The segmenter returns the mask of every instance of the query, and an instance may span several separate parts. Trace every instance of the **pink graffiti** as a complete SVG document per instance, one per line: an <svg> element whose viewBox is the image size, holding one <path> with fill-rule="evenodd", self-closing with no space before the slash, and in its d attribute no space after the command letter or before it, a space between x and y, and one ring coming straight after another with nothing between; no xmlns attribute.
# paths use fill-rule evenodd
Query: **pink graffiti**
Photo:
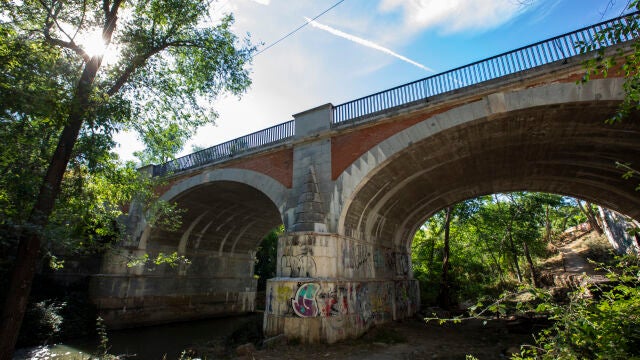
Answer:
<svg viewBox="0 0 640 360"><path fill-rule="evenodd" d="M316 299L316 294L319 289L319 285L312 283L306 283L298 288L295 296L292 300L292 306L294 311L298 316L303 317L314 317L318 315L318 309Z"/></svg>

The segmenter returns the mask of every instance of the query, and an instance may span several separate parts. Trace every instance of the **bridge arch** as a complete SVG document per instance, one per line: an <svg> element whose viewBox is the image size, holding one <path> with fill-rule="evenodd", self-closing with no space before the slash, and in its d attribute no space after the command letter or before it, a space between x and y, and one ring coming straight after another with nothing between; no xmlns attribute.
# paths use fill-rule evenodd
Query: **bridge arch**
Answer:
<svg viewBox="0 0 640 360"><path fill-rule="evenodd" d="M115 249L104 258L103 271L108 275L95 277L96 290L92 296L101 309L101 314L110 326L116 328L251 312L255 310L257 280L254 276L255 252L264 236L281 224L287 189L271 177L249 170L225 168L208 171L177 182L159 198L177 202L179 208L185 209L180 227L176 229L163 229L142 224L144 230L137 246ZM154 259L159 253L170 254L175 253L186 257L189 262L180 262L176 265L147 263L131 268L126 263L131 257L148 256Z"/></svg>
<svg viewBox="0 0 640 360"><path fill-rule="evenodd" d="M616 169L615 161L632 162L640 158L640 127L635 119L614 125L606 125L603 120L612 115L623 96L620 78L612 78L592 81L578 86L572 83L556 83L489 95L478 101L466 104L431 117L385 140L360 157L337 178L332 204L337 211L337 230L341 234L408 251L413 234L426 219L440 209L463 200L490 193L524 190L557 193L587 199L636 218L640 217L640 196L633 190L636 184L621 178L621 170Z"/></svg>
<svg viewBox="0 0 640 360"><path fill-rule="evenodd" d="M285 210L287 190L282 184L270 177L255 171L231 168L208 171L178 182L160 196L161 200L178 202L178 206L187 210L183 220L180 241L177 248L181 254L188 246L190 237L197 232L197 237L201 239L207 233L219 233L224 226L228 230L215 243L220 255L227 250L253 250L268 232L282 223L282 215ZM139 242L139 249L147 249L149 242L152 238L153 228L146 226ZM243 242L239 242L241 236L248 238ZM191 204L197 208L190 208Z"/></svg>

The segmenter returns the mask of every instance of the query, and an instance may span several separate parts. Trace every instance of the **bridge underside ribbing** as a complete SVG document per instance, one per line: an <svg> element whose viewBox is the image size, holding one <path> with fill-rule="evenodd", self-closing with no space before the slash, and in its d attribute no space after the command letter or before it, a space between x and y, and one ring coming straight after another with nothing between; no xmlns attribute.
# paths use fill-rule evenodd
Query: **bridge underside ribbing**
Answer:
<svg viewBox="0 0 640 360"><path fill-rule="evenodd" d="M148 239L148 249L166 247L183 250L189 249L207 251L220 254L229 253L247 254L255 250L260 242L268 232L279 226L282 222L279 211L268 197L258 190L242 183L227 181L217 181L189 189L172 200L177 204L177 208L185 210L180 229L169 231L159 229L154 231ZM179 235L179 244L176 243L177 235Z"/></svg>
<svg viewBox="0 0 640 360"><path fill-rule="evenodd" d="M466 199L492 193L525 190L564 194L586 199L634 217L640 217L640 198L635 190L636 184L621 177L623 171L616 167L616 162L633 163L640 159L638 144L640 129L636 115L621 124L609 125L603 121L614 113L619 103L615 101L596 101L537 107L479 119L435 134L395 155L378 168L354 195L344 218L344 229L352 229L361 237L378 241L387 246L408 246L418 226L438 210Z"/></svg>

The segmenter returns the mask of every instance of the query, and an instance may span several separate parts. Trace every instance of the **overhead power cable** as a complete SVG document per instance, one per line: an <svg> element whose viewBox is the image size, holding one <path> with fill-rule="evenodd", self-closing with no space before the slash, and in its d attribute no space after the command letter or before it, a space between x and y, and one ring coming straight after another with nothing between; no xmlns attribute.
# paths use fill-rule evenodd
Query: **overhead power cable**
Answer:
<svg viewBox="0 0 640 360"><path fill-rule="evenodd" d="M303 28L309 24L310 22L315 20L339 5L346 0L341 0L336 3L319 14L313 18L311 20L306 22L297 28L290 32L271 44L259 51L253 56L254 58L262 53L267 50L276 45L287 38Z"/></svg>

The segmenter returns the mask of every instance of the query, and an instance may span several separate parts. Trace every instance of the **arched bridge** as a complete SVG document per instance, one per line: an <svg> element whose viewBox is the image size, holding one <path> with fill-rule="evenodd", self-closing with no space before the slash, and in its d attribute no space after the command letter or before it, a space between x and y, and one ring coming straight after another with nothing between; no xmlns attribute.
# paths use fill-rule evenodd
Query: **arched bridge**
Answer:
<svg viewBox="0 0 640 360"><path fill-rule="evenodd" d="M267 335L282 333L309 341L333 341L361 334L372 325L414 315L420 303L417 282L411 277L410 246L414 233L429 216L448 205L484 194L521 190L552 192L590 200L638 219L640 215L640 200L633 181L624 180L615 162L638 164L640 157L640 123L634 113L628 121L611 125L605 123L623 99L623 79L614 74L579 84L584 73L583 62L593 54L576 54L575 42L590 39L606 22L337 106L329 104L295 115L292 121L147 169L151 175L164 177L168 183L158 190L162 199L173 201L185 210L180 230L169 231L148 226L141 210L132 209L130 241L105 258L102 273L94 278L93 297L109 323L118 326L150 323L255 310L256 284L253 273L255 251L262 238L271 230L283 224L286 232L279 238L277 277L268 281L266 293L265 328ZM184 254L192 263L177 266L125 267L126 259L145 253L154 255L160 252ZM625 49L626 38L619 44L599 44L607 50Z"/></svg>

